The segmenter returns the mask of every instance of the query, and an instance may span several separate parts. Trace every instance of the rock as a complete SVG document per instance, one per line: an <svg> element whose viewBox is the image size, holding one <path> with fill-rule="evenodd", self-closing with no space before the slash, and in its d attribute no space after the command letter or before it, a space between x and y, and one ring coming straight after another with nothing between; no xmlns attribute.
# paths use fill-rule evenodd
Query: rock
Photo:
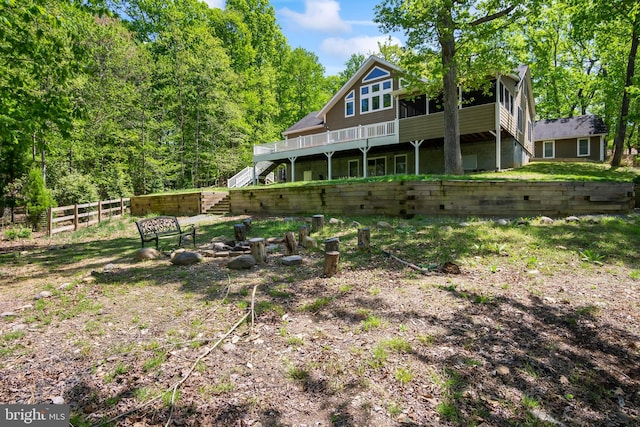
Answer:
<svg viewBox="0 0 640 427"><path fill-rule="evenodd" d="M453 228L450 226L449 225L441 227L441 230L444 232L449 232L453 231Z"/></svg>
<svg viewBox="0 0 640 427"><path fill-rule="evenodd" d="M191 265L201 262L205 259L203 257L201 254L194 252L187 251L176 254L171 260L171 263L175 265L180 265L184 266Z"/></svg>
<svg viewBox="0 0 640 427"><path fill-rule="evenodd" d="M236 351L237 346L231 343L226 343L222 345L221 348L224 353L229 353L234 351L235 349Z"/></svg>
<svg viewBox="0 0 640 427"><path fill-rule="evenodd" d="M503 365L499 365L496 371L496 372L501 375L505 376L510 374L510 369L507 367Z"/></svg>
<svg viewBox="0 0 640 427"><path fill-rule="evenodd" d="M16 324L12 326L12 331L15 332L19 331L23 331L27 329L27 325L25 324L19 323L21 324Z"/></svg>
<svg viewBox="0 0 640 427"><path fill-rule="evenodd" d="M353 221L352 224L353 227L357 228L361 228L361 224L359 222L355 221Z"/></svg>
<svg viewBox="0 0 640 427"><path fill-rule="evenodd" d="M280 246L276 244L270 244L266 246L266 249L267 253L272 253L276 252L280 250Z"/></svg>
<svg viewBox="0 0 640 427"><path fill-rule="evenodd" d="M466 222L462 222L458 225L461 227L470 227L471 225L470 223Z"/></svg>
<svg viewBox="0 0 640 427"><path fill-rule="evenodd" d="M329 224L334 225L340 225L344 224L344 221L336 218L330 218L329 223Z"/></svg>
<svg viewBox="0 0 640 427"><path fill-rule="evenodd" d="M135 258L137 261L152 260L164 258L164 255L155 248L147 247L148 248L143 248L137 251L135 255Z"/></svg>
<svg viewBox="0 0 640 427"><path fill-rule="evenodd" d="M36 295L34 299L38 300L41 299L45 298L49 298L53 295L52 292L48 291L43 291Z"/></svg>
<svg viewBox="0 0 640 427"><path fill-rule="evenodd" d="M8 311L0 314L0 317L8 317L14 316L18 315L14 312Z"/></svg>
<svg viewBox="0 0 640 427"><path fill-rule="evenodd" d="M551 218L546 216L541 216L539 220L541 224L553 224L554 222L555 221Z"/></svg>
<svg viewBox="0 0 640 427"><path fill-rule="evenodd" d="M494 223L498 224L496 225L505 226L509 224L509 222L505 219L499 219Z"/></svg>
<svg viewBox="0 0 640 427"><path fill-rule="evenodd" d="M317 248L318 246L318 244L314 237L306 236L304 240L304 247L307 248Z"/></svg>
<svg viewBox="0 0 640 427"><path fill-rule="evenodd" d="M248 254L244 254L237 257L230 261L227 265L228 268L237 270L248 269L252 268L256 264L256 260L253 256Z"/></svg>
<svg viewBox="0 0 640 427"><path fill-rule="evenodd" d="M459 267L457 264L450 262L445 262L441 268L440 267L441 272L445 273L446 274L460 274L461 272Z"/></svg>
<svg viewBox="0 0 640 427"><path fill-rule="evenodd" d="M73 288L73 284L69 282L68 282L61 285L56 289L61 290L68 290L72 288Z"/></svg>
<svg viewBox="0 0 640 427"><path fill-rule="evenodd" d="M380 228L394 228L388 222L384 221L381 221L377 223L377 226Z"/></svg>
<svg viewBox="0 0 640 427"><path fill-rule="evenodd" d="M52 403L55 405L61 405L65 404L65 401L63 397L61 396L57 396L52 398Z"/></svg>
<svg viewBox="0 0 640 427"><path fill-rule="evenodd" d="M231 250L231 247L230 247L226 244L222 242L214 242L213 245L213 250L216 251L226 251Z"/></svg>
<svg viewBox="0 0 640 427"><path fill-rule="evenodd" d="M281 263L284 265L289 266L293 266L302 264L302 257L299 255L293 255L289 256L286 256L281 258Z"/></svg>
<svg viewBox="0 0 640 427"><path fill-rule="evenodd" d="M116 268L116 266L114 264L110 263L106 265L103 270L104 273L113 273Z"/></svg>
<svg viewBox="0 0 640 427"><path fill-rule="evenodd" d="M576 216L569 216L565 218L565 221L569 223L579 223L580 221L580 219Z"/></svg>

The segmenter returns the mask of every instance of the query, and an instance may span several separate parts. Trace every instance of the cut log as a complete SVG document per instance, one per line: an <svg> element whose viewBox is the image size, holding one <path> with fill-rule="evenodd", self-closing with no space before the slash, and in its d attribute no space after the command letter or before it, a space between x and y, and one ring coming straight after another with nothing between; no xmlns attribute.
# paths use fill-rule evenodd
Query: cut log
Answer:
<svg viewBox="0 0 640 427"><path fill-rule="evenodd" d="M252 222L251 218L247 218L242 221L242 224L246 226L245 227L246 233L250 233L252 229L252 225L251 227Z"/></svg>
<svg viewBox="0 0 640 427"><path fill-rule="evenodd" d="M323 271L325 277L333 277L336 273L337 275L339 258L340 253L337 251L333 251L327 252L325 254L324 273Z"/></svg>
<svg viewBox="0 0 640 427"><path fill-rule="evenodd" d="M370 229L368 228L359 228L358 231L358 249L364 251L370 251Z"/></svg>
<svg viewBox="0 0 640 427"><path fill-rule="evenodd" d="M246 228L244 224L235 224L234 227L234 231L235 241L238 242L242 242L246 240Z"/></svg>
<svg viewBox="0 0 640 427"><path fill-rule="evenodd" d="M309 234L309 226L307 225L303 225L299 227L298 240L298 241L303 247L307 247L305 245L305 240L306 238Z"/></svg>
<svg viewBox="0 0 640 427"><path fill-rule="evenodd" d="M339 252L339 238L331 238L326 240L325 239L324 245L325 243L325 252Z"/></svg>
<svg viewBox="0 0 640 427"><path fill-rule="evenodd" d="M249 241L251 253L255 259L258 264L263 264L266 262L267 254L265 243L265 238L251 238Z"/></svg>
<svg viewBox="0 0 640 427"><path fill-rule="evenodd" d="M313 215L312 220L312 227L311 231L312 233L319 232L324 226L324 215L318 214L317 215Z"/></svg>
<svg viewBox="0 0 640 427"><path fill-rule="evenodd" d="M285 233L284 242L286 251L286 255L294 255L298 254L297 245L294 232L287 232Z"/></svg>

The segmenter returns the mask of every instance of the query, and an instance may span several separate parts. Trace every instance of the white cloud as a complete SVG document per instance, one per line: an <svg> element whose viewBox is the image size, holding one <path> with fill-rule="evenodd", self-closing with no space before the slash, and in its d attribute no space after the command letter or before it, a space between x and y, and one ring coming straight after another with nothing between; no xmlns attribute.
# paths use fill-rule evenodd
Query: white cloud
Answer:
<svg viewBox="0 0 640 427"><path fill-rule="evenodd" d="M211 8L217 8L224 9L225 7L225 0L202 0Z"/></svg>
<svg viewBox="0 0 640 427"><path fill-rule="evenodd" d="M342 38L334 37L323 40L320 47L322 51L329 56L346 60L354 53L368 55L379 51L378 43L384 44L389 42L389 36L359 36L350 38ZM391 37L391 44L395 44L402 45L401 41L395 37Z"/></svg>
<svg viewBox="0 0 640 427"><path fill-rule="evenodd" d="M305 29L315 30L329 32L351 32L351 25L343 20L340 16L340 6L337 0L305 0L305 12L301 13L293 11L287 8L283 8L280 12L284 18L291 21L296 25Z"/></svg>

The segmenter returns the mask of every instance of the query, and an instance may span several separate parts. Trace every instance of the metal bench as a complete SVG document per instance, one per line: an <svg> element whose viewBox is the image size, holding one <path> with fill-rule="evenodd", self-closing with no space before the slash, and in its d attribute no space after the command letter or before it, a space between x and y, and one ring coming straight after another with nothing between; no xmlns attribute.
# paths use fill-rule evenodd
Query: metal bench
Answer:
<svg viewBox="0 0 640 427"><path fill-rule="evenodd" d="M159 239L178 236L178 243L180 247L184 237L191 235L192 237L194 248L196 243L195 232L196 234L196 226L193 225L184 230L180 226L176 217L170 216L157 216L159 217L146 218L136 221L136 225L140 234L143 249L146 242L155 241L157 250L159 243Z"/></svg>

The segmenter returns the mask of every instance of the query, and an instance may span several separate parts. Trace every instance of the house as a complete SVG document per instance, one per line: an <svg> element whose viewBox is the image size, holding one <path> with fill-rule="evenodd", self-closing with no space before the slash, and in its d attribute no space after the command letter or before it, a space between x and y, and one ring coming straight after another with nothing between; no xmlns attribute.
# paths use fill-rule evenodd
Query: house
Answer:
<svg viewBox="0 0 640 427"><path fill-rule="evenodd" d="M401 68L375 56L371 56L321 110L309 114L284 132L282 141L254 146L254 165L229 181L229 187L245 185L270 172L280 165L286 166L286 181L295 181L402 174L444 174L444 116L441 96L430 98L423 94L408 93L400 85ZM525 165L534 154L533 127L535 109L529 68L523 65L514 74L493 76L487 80L487 89L470 92L459 92L459 117L461 152L465 171L494 170Z"/></svg>
<svg viewBox="0 0 640 427"><path fill-rule="evenodd" d="M600 117L593 115L583 115L577 117L541 120L536 122L534 128L535 150L534 157L541 160L584 161L597 161L601 162L605 161L606 145L605 137L608 131L606 126Z"/></svg>

